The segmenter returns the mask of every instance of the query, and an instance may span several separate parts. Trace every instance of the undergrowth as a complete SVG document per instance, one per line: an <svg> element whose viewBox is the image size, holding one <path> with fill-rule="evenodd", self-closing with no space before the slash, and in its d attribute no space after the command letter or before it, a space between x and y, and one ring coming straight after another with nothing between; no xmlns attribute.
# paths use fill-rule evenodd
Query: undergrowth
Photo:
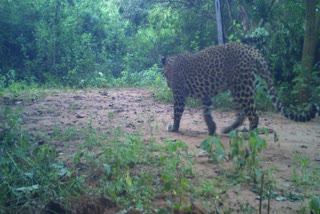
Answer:
<svg viewBox="0 0 320 214"><path fill-rule="evenodd" d="M150 129L150 138L139 133L124 133L120 127L106 132L95 130L90 123L85 127L76 129L72 128L64 129L56 127L50 135L44 135L40 133L29 133L21 128L23 123L22 109L12 109L5 107L0 111L0 116L3 122L0 128L1 145L0 150L1 159L0 164L0 192L2 196L0 200L0 213L16 213L37 212L42 209L51 201L57 201L69 209L73 206L66 202L70 198L79 197L84 194L106 198L116 204L123 214L130 211L141 213L170 213L177 211L191 212L195 203L199 205L208 211L219 210L224 213L231 213L237 211L230 207L220 207L225 199L225 193L230 187L248 185L260 201L276 199L275 192L277 188L276 181L273 175L273 169L262 168L262 154L268 143L254 131L250 132L246 135L235 132L230 133L229 145L223 144L219 136L209 137L199 145L208 154L208 162L214 168L221 172L213 178L202 177L195 167L196 153L184 142L179 140L165 139L160 142L156 141L157 129ZM319 177L315 172L308 168L308 159L297 157L297 169L293 173L292 180L298 186L318 187ZM253 207L242 203L241 210L261 213L262 206ZM317 210L317 195L309 195L311 208ZM58 152L54 145L58 141L63 141L65 145L63 152ZM78 146L71 154L68 149L75 141ZM110 116L110 122L116 118ZM158 206L160 200L162 205Z"/></svg>
<svg viewBox="0 0 320 214"><path fill-rule="evenodd" d="M32 213L39 209L50 200L56 198L60 199L81 193L81 180L72 176L72 171L65 166L63 162L57 161L58 154L55 148L49 145L38 145L32 140L32 136L21 128L22 122L22 109L14 110L4 106L0 113L1 122L0 133L0 140L1 144L0 149L0 179L1 177L0 190L1 197L0 202L0 213Z"/></svg>

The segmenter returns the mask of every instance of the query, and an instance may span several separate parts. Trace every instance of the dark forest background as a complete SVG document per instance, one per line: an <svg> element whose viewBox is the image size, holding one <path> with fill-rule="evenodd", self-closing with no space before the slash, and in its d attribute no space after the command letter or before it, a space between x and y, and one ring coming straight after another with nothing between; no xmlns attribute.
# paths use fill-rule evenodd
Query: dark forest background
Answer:
<svg viewBox="0 0 320 214"><path fill-rule="evenodd" d="M100 87L111 86L114 79L130 74L143 72L153 69L160 68L160 56L165 55L170 55L185 51L195 52L217 43L216 19L214 1L199 0L59 0L5 0L0 2L0 85L5 88L13 82L20 81L45 85L80 87ZM243 42L256 47L264 54L270 64L275 81L281 93L290 92L291 96L296 96L296 100L304 102L308 98L319 99L319 63L320 56L319 1L315 0L304 1L300 0L227 0L221 2L221 7L224 42ZM99 81L103 77L105 81Z"/></svg>

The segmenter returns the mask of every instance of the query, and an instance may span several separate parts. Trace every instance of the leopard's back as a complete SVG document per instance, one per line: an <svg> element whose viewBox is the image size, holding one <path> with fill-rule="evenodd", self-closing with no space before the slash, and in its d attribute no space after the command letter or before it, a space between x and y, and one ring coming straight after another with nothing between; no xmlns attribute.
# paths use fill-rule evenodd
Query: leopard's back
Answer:
<svg viewBox="0 0 320 214"><path fill-rule="evenodd" d="M254 87L254 81L257 70L257 61L264 60L259 52L249 46L238 43L229 43L231 44L210 47L194 54L184 53L178 56L177 66L174 72L178 72L176 79L176 87L184 86L184 90L188 91L190 97L197 98L212 97L233 87ZM263 61L261 64L265 64Z"/></svg>

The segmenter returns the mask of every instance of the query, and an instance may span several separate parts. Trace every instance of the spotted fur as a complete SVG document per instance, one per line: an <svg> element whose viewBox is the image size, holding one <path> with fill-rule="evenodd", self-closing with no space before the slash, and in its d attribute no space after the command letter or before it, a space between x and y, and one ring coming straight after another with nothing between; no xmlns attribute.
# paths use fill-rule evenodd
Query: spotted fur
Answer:
<svg viewBox="0 0 320 214"><path fill-rule="evenodd" d="M169 127L169 131L175 132L179 130L180 122L184 109L186 97L201 99L203 104L203 108L204 119L208 127L209 135L213 135L216 129L216 125L211 115L212 107L212 103L211 98L216 95L227 90L231 91L235 108L238 112L236 121L222 130L225 134L235 129L242 124L247 116L249 120L251 130L257 128L258 124L259 118L256 112L255 99L255 89L256 75L259 75L266 81L269 95L276 110L281 112L286 117L292 120L304 122L312 119L319 115L319 107L314 104L307 113L301 114L296 113L284 107L281 103L276 93L271 75L269 71L267 63L263 56L255 49L247 45L239 43L230 43L222 45L213 46L193 54L186 52L167 58L162 59L164 74L168 82L168 86L172 89L174 97L174 124Z"/></svg>

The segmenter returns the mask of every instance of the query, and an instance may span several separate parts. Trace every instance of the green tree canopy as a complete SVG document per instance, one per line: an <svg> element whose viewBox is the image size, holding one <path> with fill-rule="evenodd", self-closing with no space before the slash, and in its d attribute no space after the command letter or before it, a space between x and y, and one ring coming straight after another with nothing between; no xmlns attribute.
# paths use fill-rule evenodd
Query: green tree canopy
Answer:
<svg viewBox="0 0 320 214"><path fill-rule="evenodd" d="M0 26L1 30L0 41L0 74L4 77L10 72L15 74L15 78L23 80L45 83L53 80L66 85L77 85L88 82L99 73L109 76L119 77L123 71L128 72L139 72L147 69L158 63L161 55L170 55L185 51L197 51L217 43L217 37L215 16L214 1L164 0L151 1L137 0L111 0L107 1L99 0L43 0L35 1L27 0L5 0L0 2ZM285 87L293 88L295 84L289 84L299 75L299 71L293 72L294 68L298 68L301 63L306 20L306 4L301 1L282 0L246 0L238 1L228 0L221 2L224 38L226 42L241 41L257 47L267 57L277 83ZM315 60L319 58L319 29L315 37L316 43ZM315 16L319 18L319 3L316 7ZM317 65L317 60L312 63Z"/></svg>

